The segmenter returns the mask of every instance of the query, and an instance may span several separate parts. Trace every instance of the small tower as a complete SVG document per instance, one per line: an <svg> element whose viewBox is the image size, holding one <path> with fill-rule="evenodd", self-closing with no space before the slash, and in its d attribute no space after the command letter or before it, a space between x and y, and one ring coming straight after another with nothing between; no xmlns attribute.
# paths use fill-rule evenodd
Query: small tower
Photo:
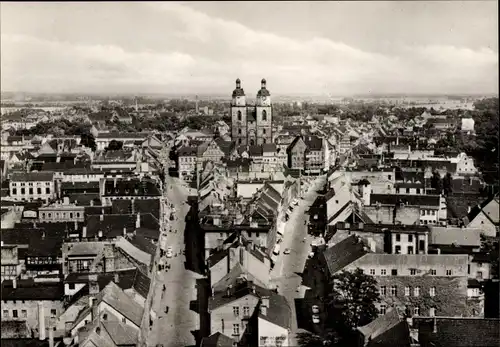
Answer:
<svg viewBox="0 0 500 347"><path fill-rule="evenodd" d="M200 114L199 113L199 102L198 95L196 95L196 102L195 100L196 108L196 115Z"/></svg>
<svg viewBox="0 0 500 347"><path fill-rule="evenodd" d="M271 98L270 93L267 89L267 83L265 79L261 79L261 89L258 91L256 101L256 117L257 139L257 144L260 145L266 143L272 143L272 115Z"/></svg>
<svg viewBox="0 0 500 347"><path fill-rule="evenodd" d="M236 81L236 87L232 93L231 110L231 116L232 122L231 130L232 140L238 145L247 145L247 111L245 93L241 86L241 82L239 78Z"/></svg>

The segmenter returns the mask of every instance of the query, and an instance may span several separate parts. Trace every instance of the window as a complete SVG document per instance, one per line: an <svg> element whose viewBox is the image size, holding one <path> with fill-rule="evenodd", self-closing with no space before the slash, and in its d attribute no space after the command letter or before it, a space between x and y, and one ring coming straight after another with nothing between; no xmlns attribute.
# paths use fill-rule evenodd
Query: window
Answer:
<svg viewBox="0 0 500 347"><path fill-rule="evenodd" d="M437 272L435 269L431 269L430 272L430 274L435 276Z"/></svg>
<svg viewBox="0 0 500 347"><path fill-rule="evenodd" d="M420 295L420 287L418 286L414 288L414 296L417 297Z"/></svg>
<svg viewBox="0 0 500 347"><path fill-rule="evenodd" d="M37 194L40 195L42 194L42 190L39 186L37 189Z"/></svg>
<svg viewBox="0 0 500 347"><path fill-rule="evenodd" d="M436 293L436 289L435 287L431 287L429 290L429 295L432 297L434 297Z"/></svg>
<svg viewBox="0 0 500 347"><path fill-rule="evenodd" d="M407 254L412 254L414 253L413 246L408 246L407 249Z"/></svg>
<svg viewBox="0 0 500 347"><path fill-rule="evenodd" d="M410 275L416 275L416 269L410 269Z"/></svg>
<svg viewBox="0 0 500 347"><path fill-rule="evenodd" d="M21 310L21 318L27 318L27 310Z"/></svg>
<svg viewBox="0 0 500 347"><path fill-rule="evenodd" d="M483 275L482 271L477 271L476 276L477 279L482 279L483 277Z"/></svg>
<svg viewBox="0 0 500 347"><path fill-rule="evenodd" d="M400 254L401 252L401 247L402 246L398 245L396 246L395 247L395 254Z"/></svg>
<svg viewBox="0 0 500 347"><path fill-rule="evenodd" d="M380 289L380 295L385 296L387 294L386 287L387 286L381 286Z"/></svg>
<svg viewBox="0 0 500 347"><path fill-rule="evenodd" d="M56 316L57 314L57 313L56 309L51 309L51 316Z"/></svg>
<svg viewBox="0 0 500 347"><path fill-rule="evenodd" d="M266 110L263 110L262 113L262 119L263 121L267 121L267 114Z"/></svg>
<svg viewBox="0 0 500 347"><path fill-rule="evenodd" d="M237 114L237 120L240 121L242 120L242 115L241 111L238 111Z"/></svg>
<svg viewBox="0 0 500 347"><path fill-rule="evenodd" d="M397 276L398 272L397 273L397 269L392 269L391 271L391 275L396 276Z"/></svg>
<svg viewBox="0 0 500 347"><path fill-rule="evenodd" d="M421 210L421 214L422 216L425 215L425 210Z"/></svg>
<svg viewBox="0 0 500 347"><path fill-rule="evenodd" d="M124 317L122 317L122 323L126 324L126 318Z"/></svg>
<svg viewBox="0 0 500 347"><path fill-rule="evenodd" d="M50 187L48 187L44 190L46 190L46 194L50 194Z"/></svg>
<svg viewBox="0 0 500 347"><path fill-rule="evenodd" d="M392 179L392 175L388 175L388 180L391 180Z"/></svg>
<svg viewBox="0 0 500 347"><path fill-rule="evenodd" d="M434 317L435 315L435 308L433 307L432 306L429 310L429 315L430 317Z"/></svg>
<svg viewBox="0 0 500 347"><path fill-rule="evenodd" d="M370 269L370 275L375 275L375 269Z"/></svg>
<svg viewBox="0 0 500 347"><path fill-rule="evenodd" d="M13 316L13 318L18 318L18 311L17 310L13 310L12 312Z"/></svg>
<svg viewBox="0 0 500 347"><path fill-rule="evenodd" d="M239 335L239 324L233 324L233 335Z"/></svg>
<svg viewBox="0 0 500 347"><path fill-rule="evenodd" d="M429 215L430 215L430 210L426 210L426 214Z"/></svg>
<svg viewBox="0 0 500 347"><path fill-rule="evenodd" d="M266 129L262 129L263 134L265 135L266 133Z"/></svg>
<svg viewBox="0 0 500 347"><path fill-rule="evenodd" d="M242 130L240 129L238 129L238 134L242 134Z"/></svg>
<svg viewBox="0 0 500 347"><path fill-rule="evenodd" d="M386 269L381 269L381 275L385 276L386 274Z"/></svg>
<svg viewBox="0 0 500 347"><path fill-rule="evenodd" d="M408 242L413 242L413 235L409 234L408 237Z"/></svg>
<svg viewBox="0 0 500 347"><path fill-rule="evenodd" d="M452 270L446 270L446 276L451 276L452 274Z"/></svg>
<svg viewBox="0 0 500 347"><path fill-rule="evenodd" d="M406 188L406 193L409 194L410 192L410 188Z"/></svg>
<svg viewBox="0 0 500 347"><path fill-rule="evenodd" d="M397 296L397 286L391 286L391 295L393 296Z"/></svg>
<svg viewBox="0 0 500 347"><path fill-rule="evenodd" d="M382 304L383 305L380 305L379 313L382 315L385 315L386 311L386 305Z"/></svg>
<svg viewBox="0 0 500 347"><path fill-rule="evenodd" d="M13 195L17 195L17 188L13 188L12 191L12 193Z"/></svg>
<svg viewBox="0 0 500 347"><path fill-rule="evenodd" d="M401 235L400 234L396 234L396 242L401 242Z"/></svg>
<svg viewBox="0 0 500 347"><path fill-rule="evenodd" d="M414 307L414 314L415 316L419 316L420 314L420 308L421 307L418 306Z"/></svg>
<svg viewBox="0 0 500 347"><path fill-rule="evenodd" d="M7 310L3 310L2 312L3 318L8 318L9 316L9 311Z"/></svg>
<svg viewBox="0 0 500 347"><path fill-rule="evenodd" d="M29 188L29 195L33 195L33 188Z"/></svg>
<svg viewBox="0 0 500 347"><path fill-rule="evenodd" d="M410 296L410 292L411 288L409 286L405 286L405 296Z"/></svg>
<svg viewBox="0 0 500 347"><path fill-rule="evenodd" d="M247 317L250 315L250 311L248 306L244 306L243 309L243 315Z"/></svg>
<svg viewBox="0 0 500 347"><path fill-rule="evenodd" d="M239 316L239 307L237 306L233 306L233 313L235 316Z"/></svg>
<svg viewBox="0 0 500 347"><path fill-rule="evenodd" d="M25 188L21 188L21 194L24 195L25 193Z"/></svg>

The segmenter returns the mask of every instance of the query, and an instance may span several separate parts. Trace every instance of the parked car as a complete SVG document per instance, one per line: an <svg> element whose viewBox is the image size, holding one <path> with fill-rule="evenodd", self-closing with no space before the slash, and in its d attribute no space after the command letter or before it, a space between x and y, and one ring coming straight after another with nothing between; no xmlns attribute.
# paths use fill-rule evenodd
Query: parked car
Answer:
<svg viewBox="0 0 500 347"><path fill-rule="evenodd" d="M284 250L284 254L286 255L290 254L290 250L291 249L287 248Z"/></svg>
<svg viewBox="0 0 500 347"><path fill-rule="evenodd" d="M168 258L172 258L173 254L173 252L172 247L168 247L166 251L166 257Z"/></svg>

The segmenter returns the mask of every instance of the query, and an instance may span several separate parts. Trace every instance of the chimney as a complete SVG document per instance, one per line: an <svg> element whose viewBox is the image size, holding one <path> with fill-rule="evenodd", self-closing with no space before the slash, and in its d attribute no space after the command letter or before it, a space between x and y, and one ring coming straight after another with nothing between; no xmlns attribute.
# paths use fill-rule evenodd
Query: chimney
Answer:
<svg viewBox="0 0 500 347"><path fill-rule="evenodd" d="M74 229L75 231L78 230L78 222L76 221L74 221Z"/></svg>
<svg viewBox="0 0 500 347"><path fill-rule="evenodd" d="M435 317L433 319L433 333L437 333L437 321Z"/></svg>
<svg viewBox="0 0 500 347"><path fill-rule="evenodd" d="M437 253L438 255L441 254L441 249L439 248L437 248Z"/></svg>
<svg viewBox="0 0 500 347"><path fill-rule="evenodd" d="M17 280L15 277L12 281L13 288L16 289L17 287Z"/></svg>
<svg viewBox="0 0 500 347"><path fill-rule="evenodd" d="M119 275L120 274L116 273L114 275L114 280L115 284L118 284L119 282Z"/></svg>
<svg viewBox="0 0 500 347"><path fill-rule="evenodd" d="M48 329L49 331L49 347L54 347L54 331L52 327Z"/></svg>
<svg viewBox="0 0 500 347"><path fill-rule="evenodd" d="M114 180L114 188L116 188L117 182L117 178L115 175Z"/></svg>
<svg viewBox="0 0 500 347"><path fill-rule="evenodd" d="M123 237L126 237L127 233L127 230L125 226L123 229Z"/></svg>
<svg viewBox="0 0 500 347"><path fill-rule="evenodd" d="M92 200L94 199L90 200L90 206L93 207L94 205L94 200Z"/></svg>
<svg viewBox="0 0 500 347"><path fill-rule="evenodd" d="M467 213L469 214L471 210L471 208L469 204L467 208Z"/></svg>
<svg viewBox="0 0 500 347"><path fill-rule="evenodd" d="M38 308L39 334L39 339L41 340L45 340L46 338L45 318L44 309L42 302L38 302Z"/></svg>
<svg viewBox="0 0 500 347"><path fill-rule="evenodd" d="M89 307L91 308L93 307L93 303L95 298L93 296L89 296Z"/></svg>
<svg viewBox="0 0 500 347"><path fill-rule="evenodd" d="M82 238L86 238L87 236L87 227L85 226L83 226L82 231Z"/></svg>
<svg viewBox="0 0 500 347"><path fill-rule="evenodd" d="M137 213L136 224L136 229L140 228L141 224L141 220L140 213Z"/></svg>
<svg viewBox="0 0 500 347"><path fill-rule="evenodd" d="M226 292L227 297L230 297L232 293L232 286L231 284L227 287Z"/></svg>
<svg viewBox="0 0 500 347"><path fill-rule="evenodd" d="M255 294L256 293L256 289L255 285L252 285L251 289L252 287L252 293Z"/></svg>
<svg viewBox="0 0 500 347"><path fill-rule="evenodd" d="M104 221L104 214L101 214L100 216L100 220L101 222Z"/></svg>

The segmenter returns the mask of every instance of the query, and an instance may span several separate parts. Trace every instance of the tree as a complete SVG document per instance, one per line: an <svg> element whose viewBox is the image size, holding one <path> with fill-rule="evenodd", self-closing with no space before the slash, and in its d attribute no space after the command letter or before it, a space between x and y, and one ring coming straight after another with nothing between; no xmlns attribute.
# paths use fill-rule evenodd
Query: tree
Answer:
<svg viewBox="0 0 500 347"><path fill-rule="evenodd" d="M81 133L81 144L86 147L91 148L92 151L95 152L97 148L94 135L89 131L86 131Z"/></svg>
<svg viewBox="0 0 500 347"><path fill-rule="evenodd" d="M448 194L452 193L452 177L450 173L448 172L445 176L442 181L442 185L443 189L445 195L448 196Z"/></svg>
<svg viewBox="0 0 500 347"><path fill-rule="evenodd" d="M111 140L107 148L107 150L121 150L123 147L123 142L114 140Z"/></svg>
<svg viewBox="0 0 500 347"><path fill-rule="evenodd" d="M377 282L372 276L364 274L360 268L351 272L346 270L334 275L331 285L330 300L329 304L334 314L333 321L337 322L337 327L342 329L338 332L355 330L358 326L362 326L369 323L378 316L378 311L375 306L375 303L380 301Z"/></svg>
<svg viewBox="0 0 500 347"><path fill-rule="evenodd" d="M442 181L439 172L435 171L434 171L431 178L431 187L437 191L439 195L442 191Z"/></svg>

